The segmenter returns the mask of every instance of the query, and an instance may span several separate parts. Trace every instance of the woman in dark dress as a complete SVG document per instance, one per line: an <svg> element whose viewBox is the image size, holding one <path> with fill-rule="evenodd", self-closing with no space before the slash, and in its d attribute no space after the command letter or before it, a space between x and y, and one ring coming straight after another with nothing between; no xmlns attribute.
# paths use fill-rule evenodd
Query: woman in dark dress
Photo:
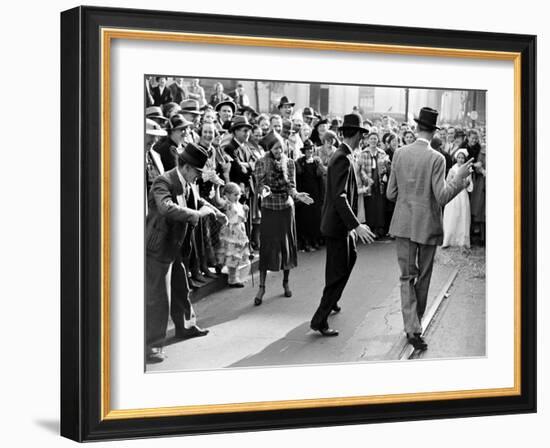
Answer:
<svg viewBox="0 0 550 448"><path fill-rule="evenodd" d="M300 158L296 161L296 172L297 188L301 191L308 193L315 203L309 206L300 203L296 205L296 216L298 233L299 245L307 252L318 249L318 243L321 236L320 230L321 214L321 207L323 199L323 178L325 169L320 159L313 156L315 150L312 140L306 140L302 149L305 155Z"/></svg>
<svg viewBox="0 0 550 448"><path fill-rule="evenodd" d="M276 271L283 270L283 285L285 297L291 297L292 293L289 287L289 273L291 269L297 266L297 245L294 199L308 205L313 204L313 199L306 193L300 193L296 191L295 162L283 154L284 142L278 133L270 133L264 140L266 155L256 162L255 173L257 186L256 190L261 196L260 257L259 263L260 279L259 289L253 302L256 306L261 305L265 290L265 282L268 271Z"/></svg>

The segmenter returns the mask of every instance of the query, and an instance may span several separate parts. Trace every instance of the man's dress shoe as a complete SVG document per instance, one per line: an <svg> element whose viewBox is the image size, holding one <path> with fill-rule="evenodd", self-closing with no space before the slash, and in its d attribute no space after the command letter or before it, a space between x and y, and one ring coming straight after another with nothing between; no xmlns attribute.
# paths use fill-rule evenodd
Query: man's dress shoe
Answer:
<svg viewBox="0 0 550 448"><path fill-rule="evenodd" d="M146 356L146 363L149 364L156 364L164 361L166 357L162 348L158 347L151 347L147 349Z"/></svg>
<svg viewBox="0 0 550 448"><path fill-rule="evenodd" d="M194 337L198 337L205 336L210 332L206 329L202 329L196 326L192 327L188 329L184 328L177 328L175 334L175 338L180 339L189 339Z"/></svg>
<svg viewBox="0 0 550 448"><path fill-rule="evenodd" d="M312 325L310 327L312 330L320 332L322 336L329 337L338 336L339 332L337 330L329 328L329 327L322 328Z"/></svg>
<svg viewBox="0 0 550 448"><path fill-rule="evenodd" d="M407 336L408 342L413 346L415 350L425 351L428 347L428 346L424 339L418 334L414 334L414 336L413 337Z"/></svg>

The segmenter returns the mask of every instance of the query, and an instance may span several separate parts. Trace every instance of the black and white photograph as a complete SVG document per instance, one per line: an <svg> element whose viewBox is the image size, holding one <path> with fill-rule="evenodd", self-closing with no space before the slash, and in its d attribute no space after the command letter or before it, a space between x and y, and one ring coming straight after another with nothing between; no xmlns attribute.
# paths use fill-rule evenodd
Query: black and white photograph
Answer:
<svg viewBox="0 0 550 448"><path fill-rule="evenodd" d="M355 85L281 80L210 78L160 73L144 76L144 115L145 323L144 359L146 372L226 369L442 359L486 357L486 266L485 183L487 172L487 127L486 91L455 88L371 85Z"/></svg>

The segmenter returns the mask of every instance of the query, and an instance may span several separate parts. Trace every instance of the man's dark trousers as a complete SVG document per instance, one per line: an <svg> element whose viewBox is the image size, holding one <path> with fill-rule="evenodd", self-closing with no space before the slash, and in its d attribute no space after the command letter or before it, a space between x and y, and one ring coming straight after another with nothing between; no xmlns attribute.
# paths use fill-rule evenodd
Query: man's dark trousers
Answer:
<svg viewBox="0 0 550 448"><path fill-rule="evenodd" d="M349 234L347 237L339 238L326 237L326 255L325 285L320 304L311 321L311 326L315 328L324 329L328 328L327 318L340 298L351 274L357 258L356 239L355 235Z"/></svg>
<svg viewBox="0 0 550 448"><path fill-rule="evenodd" d="M178 332L196 325L196 316L190 300L190 293L187 272L180 252L172 263L160 262L151 257L147 257L146 268L146 295L147 299L146 316L146 342L148 346L164 345L169 314Z"/></svg>

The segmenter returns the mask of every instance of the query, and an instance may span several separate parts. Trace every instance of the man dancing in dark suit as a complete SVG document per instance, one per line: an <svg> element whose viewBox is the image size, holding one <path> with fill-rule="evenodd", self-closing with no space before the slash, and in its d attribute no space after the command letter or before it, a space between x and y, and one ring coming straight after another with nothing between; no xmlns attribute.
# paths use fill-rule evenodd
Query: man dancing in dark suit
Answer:
<svg viewBox="0 0 550 448"><path fill-rule="evenodd" d="M459 168L456 177L447 183L445 179L445 157L429 146L435 132L438 114L436 110L424 106L416 119L418 136L416 141L397 150L394 156L386 194L388 199L396 203L389 231L396 239L397 258L400 270L402 312L405 331L409 342L416 350L427 350L427 345L422 336L421 320L425 312L436 247L443 243L442 208L458 194L466 186L464 180L469 175L473 158Z"/></svg>
<svg viewBox="0 0 550 448"><path fill-rule="evenodd" d="M373 243L374 235L366 225L360 223L357 217L357 208L358 198L353 156L352 151L359 143L364 133L368 133L367 129L361 127L361 118L355 114L345 115L343 124L339 129L343 132L344 141L331 158L328 165L326 193L322 212L321 231L326 238L326 257L325 285L320 304L311 321L310 327L324 336L335 336L339 334L337 330L329 328L327 318L332 311L339 312L340 308L337 303L341 296L349 278L357 258L356 245L357 238L366 243Z"/></svg>
<svg viewBox="0 0 550 448"><path fill-rule="evenodd" d="M202 148L190 142L178 156L176 167L157 177L153 182L149 196L149 211L147 216L145 233L146 243L146 363L160 363L164 358L162 351L167 328L169 312L175 326L175 337L181 339L207 335L208 331L200 328L196 321L196 316L190 301L188 280L183 258L191 249L191 229L199 223L199 219L212 214L223 223L227 222L226 216L199 196L194 182L207 162L208 155Z"/></svg>

